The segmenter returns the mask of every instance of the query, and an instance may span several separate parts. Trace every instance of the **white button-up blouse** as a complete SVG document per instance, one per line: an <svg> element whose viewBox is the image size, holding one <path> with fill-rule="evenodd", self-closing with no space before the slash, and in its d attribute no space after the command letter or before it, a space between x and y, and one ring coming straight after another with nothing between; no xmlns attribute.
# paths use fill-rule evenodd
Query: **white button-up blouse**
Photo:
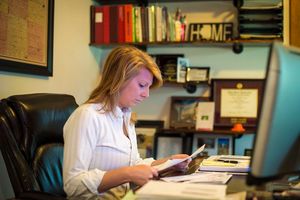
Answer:
<svg viewBox="0 0 300 200"><path fill-rule="evenodd" d="M63 173L64 189L68 196L73 197L82 195L82 191L87 191L91 193L91 195L100 195L97 190L106 171L126 166L130 166L140 164L146 164L150 165L154 160L151 158L142 160L138 154L136 136L134 125L130 121L131 111L129 110L123 111L118 106L115 113L104 113L101 109L101 104L83 104L73 112L67 121L64 127L64 150ZM123 129L123 119L128 133L128 137L125 136Z"/></svg>

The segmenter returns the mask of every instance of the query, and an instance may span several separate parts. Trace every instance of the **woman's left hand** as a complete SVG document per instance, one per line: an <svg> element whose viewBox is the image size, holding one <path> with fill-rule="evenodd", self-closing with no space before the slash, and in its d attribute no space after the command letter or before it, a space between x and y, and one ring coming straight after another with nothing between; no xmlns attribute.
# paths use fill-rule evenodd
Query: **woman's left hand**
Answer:
<svg viewBox="0 0 300 200"><path fill-rule="evenodd" d="M189 163L191 162L191 158L190 158L186 160L182 162L181 162L174 166L172 168L177 171L186 171L188 168ZM169 158L172 159L183 159L189 157L189 155L185 154L177 154L173 155Z"/></svg>

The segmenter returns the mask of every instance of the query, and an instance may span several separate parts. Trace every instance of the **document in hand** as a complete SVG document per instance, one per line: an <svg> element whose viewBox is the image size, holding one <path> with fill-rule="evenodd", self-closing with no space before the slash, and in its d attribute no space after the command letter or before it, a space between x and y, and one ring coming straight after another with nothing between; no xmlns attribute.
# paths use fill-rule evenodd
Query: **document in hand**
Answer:
<svg viewBox="0 0 300 200"><path fill-rule="evenodd" d="M205 144L203 145L196 150L193 154L185 158L181 159L170 159L163 163L161 163L163 164L152 166L158 170L158 172L162 171L168 168L178 164L185 161L189 159L193 159L194 158L200 153L204 150L205 146Z"/></svg>
<svg viewBox="0 0 300 200"><path fill-rule="evenodd" d="M218 200L225 199L227 185L202 184L186 183L176 183L170 182L154 181L150 181L138 190L136 192L137 199L171 199L173 200L178 199L182 200L189 199L193 199Z"/></svg>
<svg viewBox="0 0 300 200"><path fill-rule="evenodd" d="M230 172L249 172L250 160L251 157L247 156L224 155L223 155L213 155L208 158L203 160L200 165L199 170L202 171L211 171Z"/></svg>

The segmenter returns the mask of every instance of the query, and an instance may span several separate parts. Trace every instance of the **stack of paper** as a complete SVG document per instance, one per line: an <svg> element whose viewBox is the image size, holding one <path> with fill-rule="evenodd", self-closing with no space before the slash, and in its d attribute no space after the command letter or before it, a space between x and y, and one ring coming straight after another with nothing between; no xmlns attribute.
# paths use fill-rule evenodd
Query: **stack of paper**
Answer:
<svg viewBox="0 0 300 200"><path fill-rule="evenodd" d="M213 155L215 156L211 156L208 158L203 160L199 168L200 171L207 171L236 172L249 172L250 162L250 158L252 157L246 156L245 156L225 155Z"/></svg>
<svg viewBox="0 0 300 200"><path fill-rule="evenodd" d="M190 183L176 183L170 182L154 181L150 181L137 191L136 194L138 200L153 199L171 199L175 200L178 199L182 200L187 199L196 199L217 200L224 199L226 195L226 190L227 186L225 185L194 184Z"/></svg>
<svg viewBox="0 0 300 200"><path fill-rule="evenodd" d="M159 179L168 182L176 182L195 183L205 183L222 184L226 184L232 176L232 175L227 173L221 172L197 172L192 174L186 175L176 176L166 177Z"/></svg>

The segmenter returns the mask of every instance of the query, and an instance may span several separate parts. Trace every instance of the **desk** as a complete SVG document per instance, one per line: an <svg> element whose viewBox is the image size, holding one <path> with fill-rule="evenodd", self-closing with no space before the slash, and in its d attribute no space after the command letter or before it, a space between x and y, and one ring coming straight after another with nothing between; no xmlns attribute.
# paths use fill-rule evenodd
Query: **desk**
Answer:
<svg viewBox="0 0 300 200"><path fill-rule="evenodd" d="M255 186L248 186L246 183L246 176L244 175L233 175L233 176L230 180L227 185L227 193L229 194L246 191L247 193L247 200L272 200L272 193L266 190L267 186L259 186L261 187ZM205 157L196 157L189 165L189 169L187 173L185 174L190 174L195 172L198 168L203 159L207 158ZM183 175L181 172L181 174L177 172L176 174L174 173L163 174L166 176Z"/></svg>

